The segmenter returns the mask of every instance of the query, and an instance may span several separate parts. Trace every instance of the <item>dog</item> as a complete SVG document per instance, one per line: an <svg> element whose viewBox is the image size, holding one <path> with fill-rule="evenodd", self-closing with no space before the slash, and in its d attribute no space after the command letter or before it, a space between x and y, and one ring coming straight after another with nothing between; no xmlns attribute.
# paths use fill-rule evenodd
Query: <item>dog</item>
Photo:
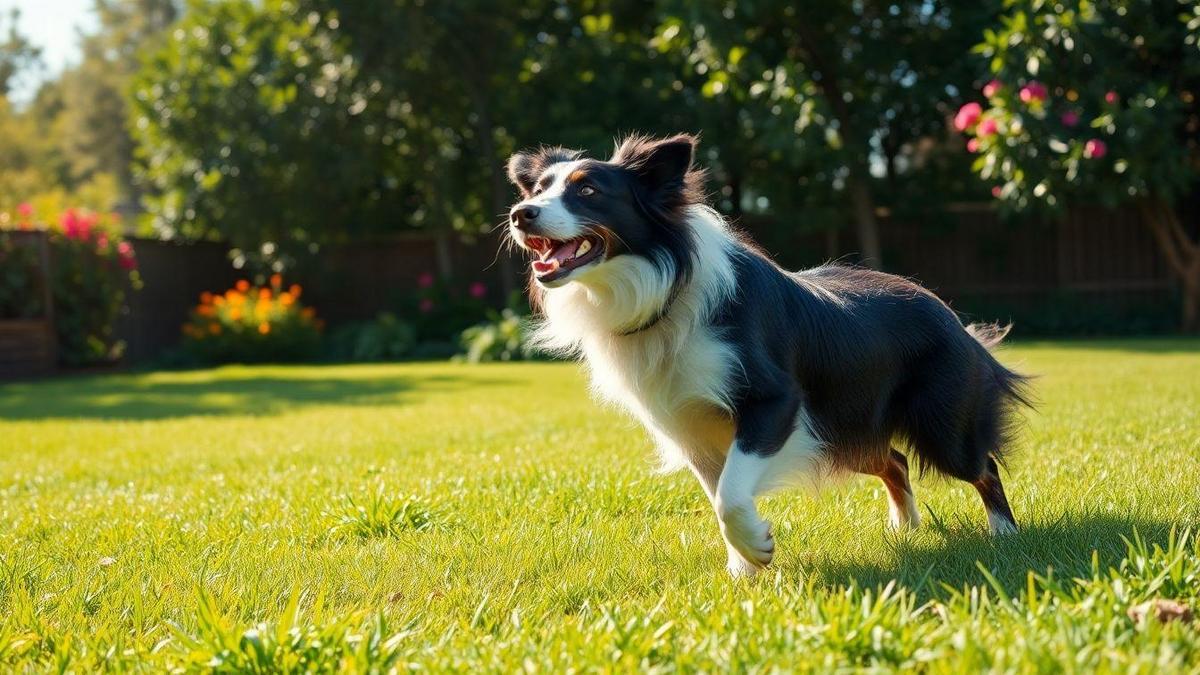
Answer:
<svg viewBox="0 0 1200 675"><path fill-rule="evenodd" d="M756 496L824 472L855 472L877 476L887 489L891 527L918 526L920 517L909 479L908 460L893 445L905 445L921 467L971 483L981 495L992 534L1005 535L1017 529L998 471L1011 436L1014 408L1028 404L1025 377L1002 366L990 352L1007 334L1007 327L962 324L957 315L931 292L907 279L864 268L829 265L794 273L782 270L704 201L705 172L693 164L698 139L687 134L658 139L636 134L621 141L608 161L587 158L579 151L550 146L511 156L506 173L522 196L511 209L507 231L513 243L531 253L531 302L543 317L533 339L539 347L585 361L595 393L633 414L655 439L664 469L691 469L711 501L727 550L730 574L750 577L771 562L775 551L772 530L756 511Z"/></svg>

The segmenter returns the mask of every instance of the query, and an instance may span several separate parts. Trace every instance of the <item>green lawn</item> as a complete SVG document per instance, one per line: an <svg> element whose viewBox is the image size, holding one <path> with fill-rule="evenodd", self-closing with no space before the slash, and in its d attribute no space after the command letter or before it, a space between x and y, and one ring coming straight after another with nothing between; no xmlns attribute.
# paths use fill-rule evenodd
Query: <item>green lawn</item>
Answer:
<svg viewBox="0 0 1200 675"><path fill-rule="evenodd" d="M762 511L775 525L778 552L773 567L750 582L727 579L717 525L698 485L687 475L653 475L650 442L635 424L590 402L578 366L567 364L248 367L96 377L0 386L0 669L304 669L561 670L566 667L625 670L800 670L850 667L1035 670L1182 671L1200 669L1200 623L1135 621L1126 612L1144 600L1170 597L1200 610L1200 545L1184 531L1200 524L1200 341L1024 344L1002 351L1002 360L1036 376L1040 411L1030 414L1005 482L1023 532L995 543L987 537L983 509L971 487L927 476L914 485L925 520L921 530L898 535L887 532L885 491L874 479L854 478L819 493L789 492L766 499Z"/></svg>

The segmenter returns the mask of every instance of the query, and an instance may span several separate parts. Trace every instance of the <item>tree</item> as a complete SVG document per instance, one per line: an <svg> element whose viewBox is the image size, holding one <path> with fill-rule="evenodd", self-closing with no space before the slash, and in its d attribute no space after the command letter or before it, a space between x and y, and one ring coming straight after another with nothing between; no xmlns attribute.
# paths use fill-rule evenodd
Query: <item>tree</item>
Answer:
<svg viewBox="0 0 1200 675"><path fill-rule="evenodd" d="M80 36L82 59L79 65L65 72L57 85L62 99L61 141L63 157L67 159L68 181L73 185L85 183L104 173L114 178L128 210L135 210L139 195L132 173L133 144L128 127L126 92L133 76L140 67L140 50L152 47L179 15L177 0L95 0L94 8L99 24L97 32Z"/></svg>
<svg viewBox="0 0 1200 675"><path fill-rule="evenodd" d="M1058 210L1078 204L1129 205L1138 208L1183 291L1182 326L1188 332L1200 331L1200 222L1195 200L1200 182L1200 153L1196 131L1200 124L1196 98L1200 91L1200 3L1145 0L1047 3L1036 0L1008 0L1008 11L975 50L989 61L994 78L983 89L986 106L970 102L959 111L955 125L971 136L967 149L980 154L973 167L980 177L993 184L992 193L1009 208Z"/></svg>
<svg viewBox="0 0 1200 675"><path fill-rule="evenodd" d="M961 57L969 51L976 30L993 10L974 1L850 2L832 0L800 3L668 3L669 11L658 39L664 48L689 53L688 65L703 78L702 93L737 115L725 123L733 127L722 151L732 155L724 164L737 194L752 183L737 174L756 170L757 190L775 203L788 204L797 193L849 207L864 263L879 266L883 261L876 218L879 193L888 187L875 184L873 173L890 182L920 165L918 139L939 137L944 129L947 95L955 96L974 78L974 67ZM823 184L833 186L832 193L821 189Z"/></svg>
<svg viewBox="0 0 1200 675"><path fill-rule="evenodd" d="M15 78L23 72L34 68L40 65L40 50L31 44L26 37L19 32L18 27L20 12L14 8L7 16L7 30L5 26L4 15L0 15L0 97L5 98L9 96Z"/></svg>

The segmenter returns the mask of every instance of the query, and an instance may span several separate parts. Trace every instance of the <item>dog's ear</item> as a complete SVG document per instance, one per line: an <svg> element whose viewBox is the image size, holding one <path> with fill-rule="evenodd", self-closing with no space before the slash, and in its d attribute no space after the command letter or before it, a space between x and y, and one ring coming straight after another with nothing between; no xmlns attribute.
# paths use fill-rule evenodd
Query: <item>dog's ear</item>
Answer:
<svg viewBox="0 0 1200 675"><path fill-rule="evenodd" d="M534 153L520 152L509 158L507 165L508 178L521 190L523 197L527 198L532 194L538 179L548 167L556 163L574 161L582 156L582 151L559 147L548 147L544 146Z"/></svg>
<svg viewBox="0 0 1200 675"><path fill-rule="evenodd" d="M528 197L532 191L537 178L535 157L529 153L519 152L510 157L507 163L507 173L511 182L518 187L524 197Z"/></svg>
<svg viewBox="0 0 1200 675"><path fill-rule="evenodd" d="M680 134L669 138L656 140L645 136L630 136L619 144L611 161L632 170L652 190L682 186L685 178L691 169L697 143L697 137L687 134Z"/></svg>

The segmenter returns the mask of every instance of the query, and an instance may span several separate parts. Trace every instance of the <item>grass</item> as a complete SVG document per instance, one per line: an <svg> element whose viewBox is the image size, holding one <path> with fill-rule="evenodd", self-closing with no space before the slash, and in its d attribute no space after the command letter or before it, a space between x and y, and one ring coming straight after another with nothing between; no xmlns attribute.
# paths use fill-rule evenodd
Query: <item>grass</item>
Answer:
<svg viewBox="0 0 1200 675"><path fill-rule="evenodd" d="M927 476L914 485L927 524L900 536L886 531L884 489L873 479L855 478L818 494L786 493L765 499L763 512L775 524L778 553L772 569L749 582L727 579L717 527L699 487L685 475L654 476L648 438L618 414L592 405L576 365L561 364L262 367L120 375L0 386L0 670L360 671L365 670L828 670L832 669L1194 671L1200 667L1200 624L1129 617L1128 610L1149 599L1173 599L1200 609L1200 343L1190 341L1025 344L1004 351L1003 360L1037 376L1038 412L1031 414L1005 481L1023 532L998 542L986 538L983 511L971 487Z"/></svg>

